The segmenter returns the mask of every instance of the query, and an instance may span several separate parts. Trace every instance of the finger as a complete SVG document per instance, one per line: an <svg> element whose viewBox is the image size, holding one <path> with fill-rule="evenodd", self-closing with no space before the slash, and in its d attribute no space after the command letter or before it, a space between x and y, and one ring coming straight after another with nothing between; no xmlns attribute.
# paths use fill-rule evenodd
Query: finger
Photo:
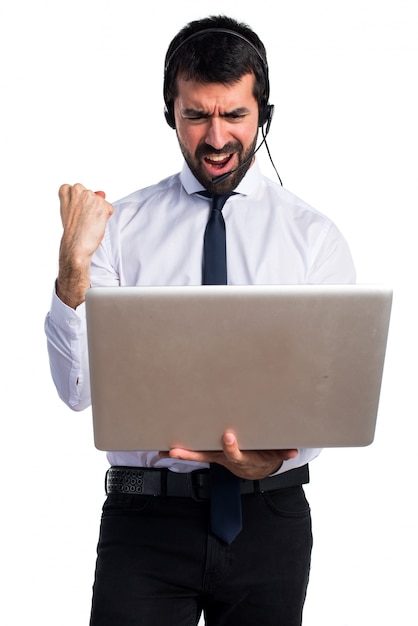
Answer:
<svg viewBox="0 0 418 626"><path fill-rule="evenodd" d="M70 194L71 186L68 184L64 184L60 186L58 193L60 200L63 200L68 198Z"/></svg>
<svg viewBox="0 0 418 626"><path fill-rule="evenodd" d="M198 451L188 450L180 448L172 448L166 454L163 450L162 454L163 458L173 458L190 461L204 463L216 462L224 460L224 456L223 452L219 451Z"/></svg>
<svg viewBox="0 0 418 626"><path fill-rule="evenodd" d="M59 189L59 196L62 201L70 201L72 196L76 196L87 190L81 183L77 183L73 185L63 184Z"/></svg>
<svg viewBox="0 0 418 626"><path fill-rule="evenodd" d="M234 433L230 432L226 432L223 436L222 442L223 446L223 450L226 456L231 459L235 461L239 461L242 456L241 450L239 448L237 439Z"/></svg>
<svg viewBox="0 0 418 626"><path fill-rule="evenodd" d="M104 191L96 191L95 194L103 198L104 200L106 197L106 195Z"/></svg>
<svg viewBox="0 0 418 626"><path fill-rule="evenodd" d="M176 447L177 448L171 448L168 452L168 456L172 458L176 458L184 460L201 461L204 454L203 452L190 450Z"/></svg>
<svg viewBox="0 0 418 626"><path fill-rule="evenodd" d="M64 184L60 186L58 194L60 202L60 213L61 221L64 228L65 220L66 208L69 204L71 200L71 186L68 184Z"/></svg>
<svg viewBox="0 0 418 626"><path fill-rule="evenodd" d="M298 449L285 449L281 451L283 460L286 460L294 458L298 455L299 451Z"/></svg>

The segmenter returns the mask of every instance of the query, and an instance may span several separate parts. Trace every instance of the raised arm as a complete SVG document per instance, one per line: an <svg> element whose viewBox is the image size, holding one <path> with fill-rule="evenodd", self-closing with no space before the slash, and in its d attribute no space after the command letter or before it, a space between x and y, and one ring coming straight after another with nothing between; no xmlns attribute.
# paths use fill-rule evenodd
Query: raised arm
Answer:
<svg viewBox="0 0 418 626"><path fill-rule="evenodd" d="M104 192L88 191L81 183L73 186L63 185L59 191L61 216L63 227L63 233L60 246L59 259L59 270L50 310L45 321L45 329L52 377L59 395L68 406L75 410L82 410L91 404L90 393L86 325L83 304L86 292L90 285L90 266L93 256L103 239L107 221L113 212L113 206L106 202Z"/></svg>

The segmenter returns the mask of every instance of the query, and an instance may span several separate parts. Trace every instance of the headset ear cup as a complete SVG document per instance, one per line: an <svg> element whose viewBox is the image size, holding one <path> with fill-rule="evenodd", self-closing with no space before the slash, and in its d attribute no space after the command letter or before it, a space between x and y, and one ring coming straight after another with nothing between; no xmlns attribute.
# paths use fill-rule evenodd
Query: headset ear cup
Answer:
<svg viewBox="0 0 418 626"><path fill-rule="evenodd" d="M164 111L164 113L166 121L171 128L174 129L176 128L174 113L174 108L173 103L169 103L165 106Z"/></svg>
<svg viewBox="0 0 418 626"><path fill-rule="evenodd" d="M266 136L270 129L271 124L274 111L274 105L267 104L260 110L259 121L259 127L266 125L265 132Z"/></svg>
<svg viewBox="0 0 418 626"><path fill-rule="evenodd" d="M269 129L272 119L274 109L274 105L266 104L260 106L259 121L259 127L263 127L266 123L267 125L267 133Z"/></svg>

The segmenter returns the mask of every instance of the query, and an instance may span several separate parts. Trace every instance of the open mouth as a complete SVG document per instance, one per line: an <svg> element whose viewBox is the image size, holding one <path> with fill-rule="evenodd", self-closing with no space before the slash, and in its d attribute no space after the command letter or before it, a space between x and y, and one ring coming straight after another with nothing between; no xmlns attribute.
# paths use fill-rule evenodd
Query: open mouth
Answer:
<svg viewBox="0 0 418 626"><path fill-rule="evenodd" d="M218 171L223 171L230 163L233 158L234 152L229 154L212 154L203 158L205 162L209 168Z"/></svg>

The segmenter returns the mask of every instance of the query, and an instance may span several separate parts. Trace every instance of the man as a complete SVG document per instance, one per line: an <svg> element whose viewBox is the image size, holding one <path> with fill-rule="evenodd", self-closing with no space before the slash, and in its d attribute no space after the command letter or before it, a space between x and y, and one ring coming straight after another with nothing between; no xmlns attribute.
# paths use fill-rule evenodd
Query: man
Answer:
<svg viewBox="0 0 418 626"><path fill-rule="evenodd" d="M93 192L80 185L63 185L59 191L63 227L56 287L46 325L52 375L62 400L77 411L90 405L84 298L89 285L201 285L205 233L211 202L204 192L220 195L234 191L222 210L226 227L227 283L236 284L348 283L356 279L348 246L333 222L260 173L255 157L259 128L268 133L272 115L266 54L263 44L250 28L222 15L189 23L172 41L166 55L164 91L166 121L175 129L185 162L182 172L110 205L102 192ZM223 433L223 451L211 452L173 449L167 452L107 452L111 469L107 479L108 495L103 509L91 617L91 626L140 624L144 626L197 624L203 610L207 625L300 625L309 574L312 539L310 513L302 485L308 481L307 466L320 450L241 451L232 432ZM221 466L241 479L242 528L235 538L225 541L215 534L211 522L210 471ZM188 479L191 471L202 486L198 499ZM134 486L131 496L124 492L125 480Z"/></svg>

